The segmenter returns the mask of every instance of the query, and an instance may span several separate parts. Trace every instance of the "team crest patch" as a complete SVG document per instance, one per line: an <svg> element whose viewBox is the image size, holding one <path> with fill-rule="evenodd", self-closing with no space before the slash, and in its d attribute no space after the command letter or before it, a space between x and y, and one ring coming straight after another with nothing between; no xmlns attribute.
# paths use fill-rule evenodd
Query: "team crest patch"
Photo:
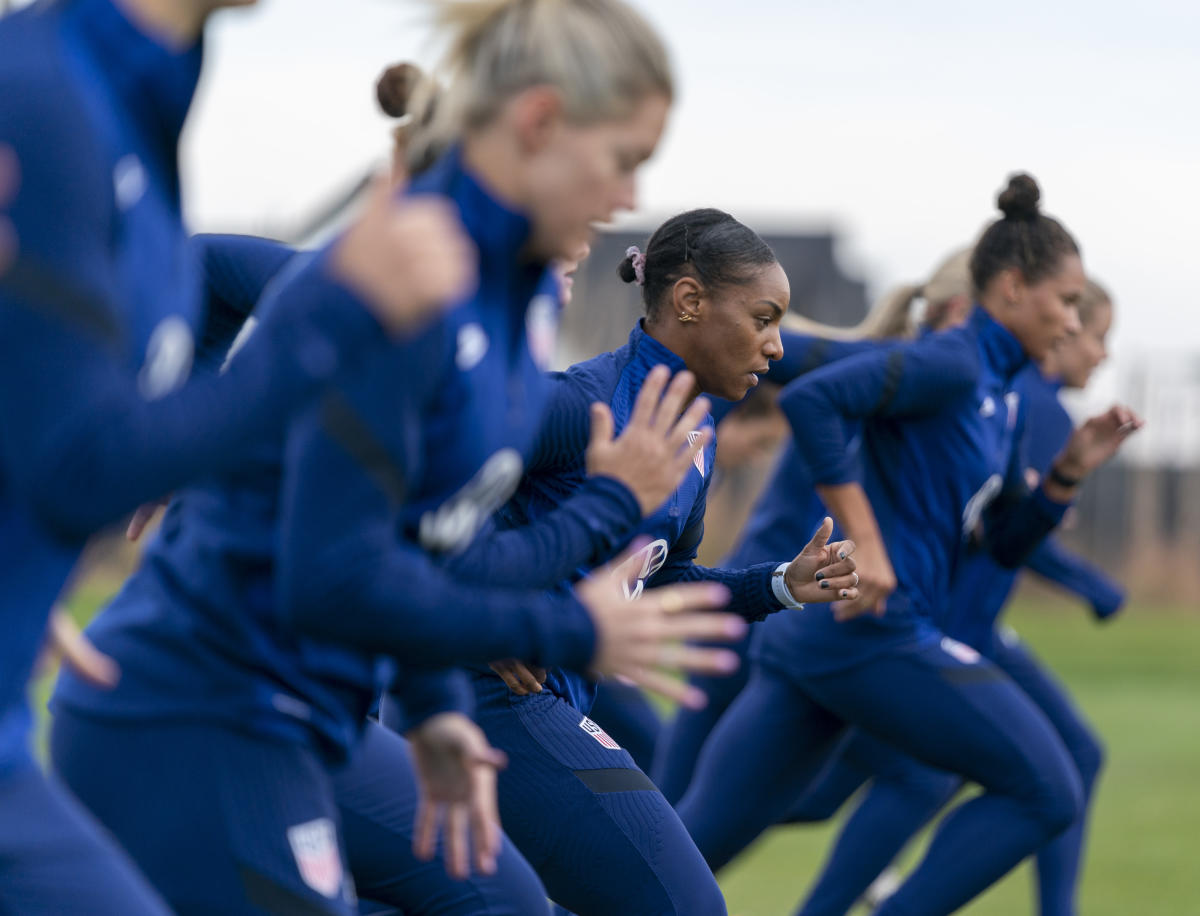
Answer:
<svg viewBox="0 0 1200 916"><path fill-rule="evenodd" d="M949 637L943 637L941 641L941 646L942 650L963 664L974 664L979 662L980 658L980 654L970 647L960 642Z"/></svg>
<svg viewBox="0 0 1200 916"><path fill-rule="evenodd" d="M608 735L599 725L589 718L585 716L580 720L579 727L593 737L603 746L609 749L616 750L621 749L617 742Z"/></svg>
<svg viewBox="0 0 1200 916"><path fill-rule="evenodd" d="M693 457L693 463L703 478L705 474L705 453L703 448ZM693 446L702 437L702 431L696 430L688 433L688 440L689 446Z"/></svg>
<svg viewBox="0 0 1200 916"><path fill-rule="evenodd" d="M336 899L342 890L343 878L343 867L334 824L330 818L320 818L287 828L287 837L302 878L309 887L326 898Z"/></svg>

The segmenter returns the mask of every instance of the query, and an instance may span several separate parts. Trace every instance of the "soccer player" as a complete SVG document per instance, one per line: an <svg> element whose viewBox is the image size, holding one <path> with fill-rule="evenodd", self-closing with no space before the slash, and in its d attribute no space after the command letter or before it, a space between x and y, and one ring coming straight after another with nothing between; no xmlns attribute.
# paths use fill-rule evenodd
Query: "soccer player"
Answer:
<svg viewBox="0 0 1200 916"><path fill-rule="evenodd" d="M238 465L257 431L280 427L291 409L316 395L344 362L387 342L381 326L407 333L460 287L470 270L465 244L451 214L422 204L396 210L386 203L368 213L365 233L352 233L310 269L336 288L348 283L360 292L317 301L296 295L281 302L269 331L250 347L254 358L225 374L188 378L199 315L197 289L180 218L177 141L200 70L200 29L220 0L190 0L166 5L140 0L79 0L31 5L0 20L0 148L9 189L0 243L0 529L6 549L0 561L0 611L5 627L0 669L0 907L40 912L163 912L150 889L57 785L41 776L28 749L31 716L24 692L52 607L90 534L137 506L207 472Z"/></svg>
<svg viewBox="0 0 1200 916"><path fill-rule="evenodd" d="M556 903L581 916L614 912L712 914L725 912L719 889L669 804L621 747L588 716L593 687L563 668L537 673L514 661L517 677L502 678L482 670L474 680L478 720L492 743L509 754L509 766L499 780L500 808L509 835L539 873ZM652 236L644 253L632 248L619 268L624 280L640 284L648 316L632 330L627 346L576 365L557 377L548 417L562 435L540 443L517 495L501 515L517 526L543 516L584 484L583 448L591 400L609 405L618 425L638 420L637 392L652 379L659 364L695 375L695 391L738 400L782 353L778 327L790 301L787 278L769 247L751 230L719 209L684 212L663 224ZM650 538L635 591L677 581L720 581L733 595L730 608L752 620L809 601L856 595L850 543L827 544L831 523L789 563L768 562L745 569L707 569L693 563L701 537L714 445L706 446L680 487L640 530Z"/></svg>
<svg viewBox="0 0 1200 916"><path fill-rule="evenodd" d="M870 788L842 830L827 863L799 912L807 916L846 912L880 870L959 787L959 777L927 766L856 730L817 784L791 811L811 821L830 816L861 782L871 779ZM1076 823L1037 852L1039 910L1047 916L1073 913L1087 810L1103 756L1100 743L1059 684L1010 630L998 628L998 620L1016 582L1017 571L1000 567L985 551L971 552L956 569L948 603L950 614L944 625L947 634L979 651L1012 678L1046 715L1063 741L1081 776L1085 807ZM1105 338L1112 319L1112 301L1095 281L1089 281L1078 303L1081 330L1060 343L1039 366L1029 365L1017 375L1013 388L1021 397L1022 459L1031 478L1045 474L1058 451L1068 440L1074 426L1056 397L1060 387L1083 388L1106 354ZM1087 600L1098 620L1109 619L1125 601L1121 587L1048 536L1029 556L1026 566Z"/></svg>
<svg viewBox="0 0 1200 916"><path fill-rule="evenodd" d="M580 497L561 507L556 525L473 540L516 476L541 422L545 323L555 316L548 262L588 237L591 222L632 203L633 174L657 143L672 93L660 41L639 16L615 0L583 4L495 2L448 5L442 13L451 36L451 82L416 159L433 147L446 151L408 187L408 196L436 196L456 208L478 253L477 283L443 319L409 340L365 354L321 402L292 421L285 439L265 437L239 468L175 498L139 572L89 630L99 647L122 663L122 683L107 695L69 676L60 681L52 740L54 764L180 912L350 912L352 897L346 858L365 896L409 906L431 876L406 870L412 862L356 857L350 834L374 842L413 848L414 766L443 753L422 775L434 788L451 764L469 803L448 805L444 865L457 875L466 871L466 821L472 820L477 868L490 872L499 844L488 821L487 776L500 761L460 715L450 746L425 741L409 755L399 738L362 721L380 687L393 684L409 734L464 709L451 665L517 654L550 664L641 676L657 665L712 668L726 656L666 653L662 642L703 632L716 636L738 622L726 616L671 613L723 601L719 587L680 588L630 602L603 576L558 595L520 586L532 570L614 553L638 519L650 491L606 476L621 449L611 436L593 436L588 465L597 471ZM257 311L261 324L228 363L232 374L271 321L284 293L300 281L314 300L331 294L301 259L282 268ZM650 397L640 439L668 439L666 467L691 467L686 432L674 414L685 393L668 394L661 407ZM237 255L225 288L258 287L271 272ZM525 865L520 898L488 903L521 912L541 890ZM430 809L417 825L416 848L428 856L437 812ZM184 835L153 812L187 804L189 831ZM482 902L466 893L455 903L477 908Z"/></svg>
<svg viewBox="0 0 1200 916"><path fill-rule="evenodd" d="M1026 489L1016 448L1019 418L1011 381L1030 358L1041 359L1080 324L1076 308L1085 284L1077 245L1060 223L1040 213L1037 184L1018 174L998 198L1003 217L988 227L971 255L971 275L980 302L963 328L843 359L792 382L781 400L823 499L857 543L861 597L856 604L775 618L761 636L761 663L704 748L691 789L680 804L681 815L712 867L719 868L777 816L778 799L797 796L851 723L930 764L960 774L982 785L985 793L957 808L943 821L922 864L879 912L937 914L954 911L1075 821L1081 808L1079 774L1048 719L1011 679L940 629L950 582L966 541L982 527L986 547L1003 564L1013 566L1060 520L1082 478L1111 455L1141 421L1126 408L1116 407L1076 429L1035 491ZM844 422L863 420L860 484L846 443ZM769 733L773 744L751 771L741 761ZM699 786L720 784L719 797L700 797ZM720 817L703 811L715 804Z"/></svg>
<svg viewBox="0 0 1200 916"><path fill-rule="evenodd" d="M789 312L781 330L785 358L773 364L766 378L782 386L827 362L869 348L871 342L916 336L918 326L928 330L940 330L963 323L971 305L967 249L947 257L924 283L900 285L881 299L859 325L852 328L831 327ZM794 442L786 444L737 544L722 565L739 568L768 560L809 535L828 513L813 491L812 481ZM688 681L706 695L708 702L699 709L681 708L664 731L656 748L652 776L666 798L676 805L688 787L700 749L721 716L749 679L749 667L744 665L730 677L691 676ZM720 401L714 403L714 416L721 424L739 415L743 407ZM745 660L754 633L733 647ZM801 800L805 820L814 808L809 801ZM915 314L919 302L923 307L919 323Z"/></svg>

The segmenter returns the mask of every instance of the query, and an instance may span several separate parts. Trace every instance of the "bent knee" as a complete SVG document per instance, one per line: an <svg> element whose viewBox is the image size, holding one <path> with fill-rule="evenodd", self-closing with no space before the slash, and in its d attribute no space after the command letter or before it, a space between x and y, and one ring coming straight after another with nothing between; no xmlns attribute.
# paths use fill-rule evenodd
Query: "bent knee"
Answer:
<svg viewBox="0 0 1200 916"><path fill-rule="evenodd" d="M1050 774L1046 774L1038 794L1036 809L1038 818L1045 829L1048 837L1056 836L1066 830L1082 816L1085 803L1085 796L1083 782L1079 773L1074 766L1063 766Z"/></svg>
<svg viewBox="0 0 1200 916"><path fill-rule="evenodd" d="M1100 739L1092 733L1088 732L1079 743L1071 748L1072 755L1078 768L1085 792L1089 793L1105 763L1106 755L1106 750Z"/></svg>
<svg viewBox="0 0 1200 916"><path fill-rule="evenodd" d="M696 880L689 886L686 896L681 898L678 894L672 895L673 908L667 911L663 916L728 916L724 898L714 877L710 873L705 880Z"/></svg>

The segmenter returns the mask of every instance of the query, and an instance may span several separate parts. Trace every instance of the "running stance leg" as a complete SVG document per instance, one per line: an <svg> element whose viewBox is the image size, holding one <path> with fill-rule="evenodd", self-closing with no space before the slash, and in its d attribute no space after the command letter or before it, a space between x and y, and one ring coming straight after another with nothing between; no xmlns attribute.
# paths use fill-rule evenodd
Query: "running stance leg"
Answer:
<svg viewBox="0 0 1200 916"><path fill-rule="evenodd" d="M768 664L754 665L749 681L716 726L702 750L691 785L678 806L680 816L714 873L723 867L777 819L815 779L846 728L843 722L811 701L794 683Z"/></svg>
<svg viewBox="0 0 1200 916"><path fill-rule="evenodd" d="M964 775L984 788L983 794L955 808L942 822L922 863L894 896L878 910L879 916L938 916L958 909L1074 822L1082 807L1082 791L1077 769L1048 719L1013 681L995 666L959 644L943 639L941 643L889 652L855 668L831 674L798 678L807 693L823 706L930 765Z"/></svg>
<svg viewBox="0 0 1200 916"><path fill-rule="evenodd" d="M341 847L337 808L325 765L303 746L253 738L219 726L197 723L135 723L89 718L64 709L56 715L51 734L51 751L55 767L69 787L126 849L178 916L263 916L349 916L356 913L354 894Z"/></svg>
<svg viewBox="0 0 1200 916"><path fill-rule="evenodd" d="M839 916L847 912L911 839L954 795L963 782L960 776L924 765L890 745L855 729L810 791L806 792L791 811L793 820L798 813L831 817L853 789L867 780L867 790L843 826L824 867L799 912L805 916Z"/></svg>
<svg viewBox="0 0 1200 916"><path fill-rule="evenodd" d="M31 760L26 759L0 776L0 886L0 912L19 914L78 914L82 916L106 916L115 912L135 916L169 916L167 906L129 859L54 778L45 776Z"/></svg>
<svg viewBox="0 0 1200 916"><path fill-rule="evenodd" d="M1083 789L1084 807L1078 819L1063 833L1044 846L1037 854L1037 871L1041 916L1073 916L1076 911L1076 897L1089 809L1095 783L1103 764L1103 748L1100 741L1076 707L1065 689L1027 647L1015 639L1002 641L998 638L990 656L1030 697L1049 719L1064 742L1079 771Z"/></svg>
<svg viewBox="0 0 1200 916"><path fill-rule="evenodd" d="M510 694L499 679L482 675L477 681L477 720L492 744L508 753L509 765L499 776L499 798L502 823L513 842L541 877L553 900L577 916L608 916L617 912L650 916L724 916L726 909L718 886L673 809L623 749L587 717L549 691L521 697Z"/></svg>
<svg viewBox="0 0 1200 916"><path fill-rule="evenodd" d="M334 793L341 815L348 862L362 900L394 906L407 916L532 916L549 912L546 892L530 866L505 837L494 875L474 874L462 882L448 877L441 853L429 862L420 861L413 855L413 833L417 803L416 782L407 740L377 723L370 724L351 761L333 774Z"/></svg>
<svg viewBox="0 0 1200 916"><path fill-rule="evenodd" d="M739 643L723 647L737 652L741 660L739 670L729 677L721 676L689 675L688 682L703 691L708 700L704 708L697 710L680 708L671 720L662 730L650 772L654 782L670 803L677 805L686 792L693 775L697 759L706 740L722 715L745 686L749 678L748 652L751 637L748 633Z"/></svg>
<svg viewBox="0 0 1200 916"><path fill-rule="evenodd" d="M603 727L619 744L629 752L640 769L649 773L663 726L660 716L639 688L614 681L606 681L600 684L594 703L589 715Z"/></svg>

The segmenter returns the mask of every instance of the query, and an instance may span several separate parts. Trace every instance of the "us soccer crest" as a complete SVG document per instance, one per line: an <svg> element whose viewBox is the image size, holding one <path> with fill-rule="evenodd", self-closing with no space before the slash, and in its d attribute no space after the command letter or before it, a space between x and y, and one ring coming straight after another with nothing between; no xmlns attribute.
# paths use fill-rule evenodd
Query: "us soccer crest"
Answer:
<svg viewBox="0 0 1200 916"><path fill-rule="evenodd" d="M320 818L287 828L287 837L300 874L306 885L326 898L335 899L341 894L344 873L335 827L330 818Z"/></svg>
<svg viewBox="0 0 1200 916"><path fill-rule="evenodd" d="M702 477L705 475L705 455L704 448L697 452L693 458L693 463ZM695 430L687 434L689 446L693 446L702 437L702 430Z"/></svg>
<svg viewBox="0 0 1200 916"><path fill-rule="evenodd" d="M621 750L619 744L606 733L599 725L589 718L585 716L581 720L579 724L580 728L592 736L599 743L606 748L614 750Z"/></svg>

